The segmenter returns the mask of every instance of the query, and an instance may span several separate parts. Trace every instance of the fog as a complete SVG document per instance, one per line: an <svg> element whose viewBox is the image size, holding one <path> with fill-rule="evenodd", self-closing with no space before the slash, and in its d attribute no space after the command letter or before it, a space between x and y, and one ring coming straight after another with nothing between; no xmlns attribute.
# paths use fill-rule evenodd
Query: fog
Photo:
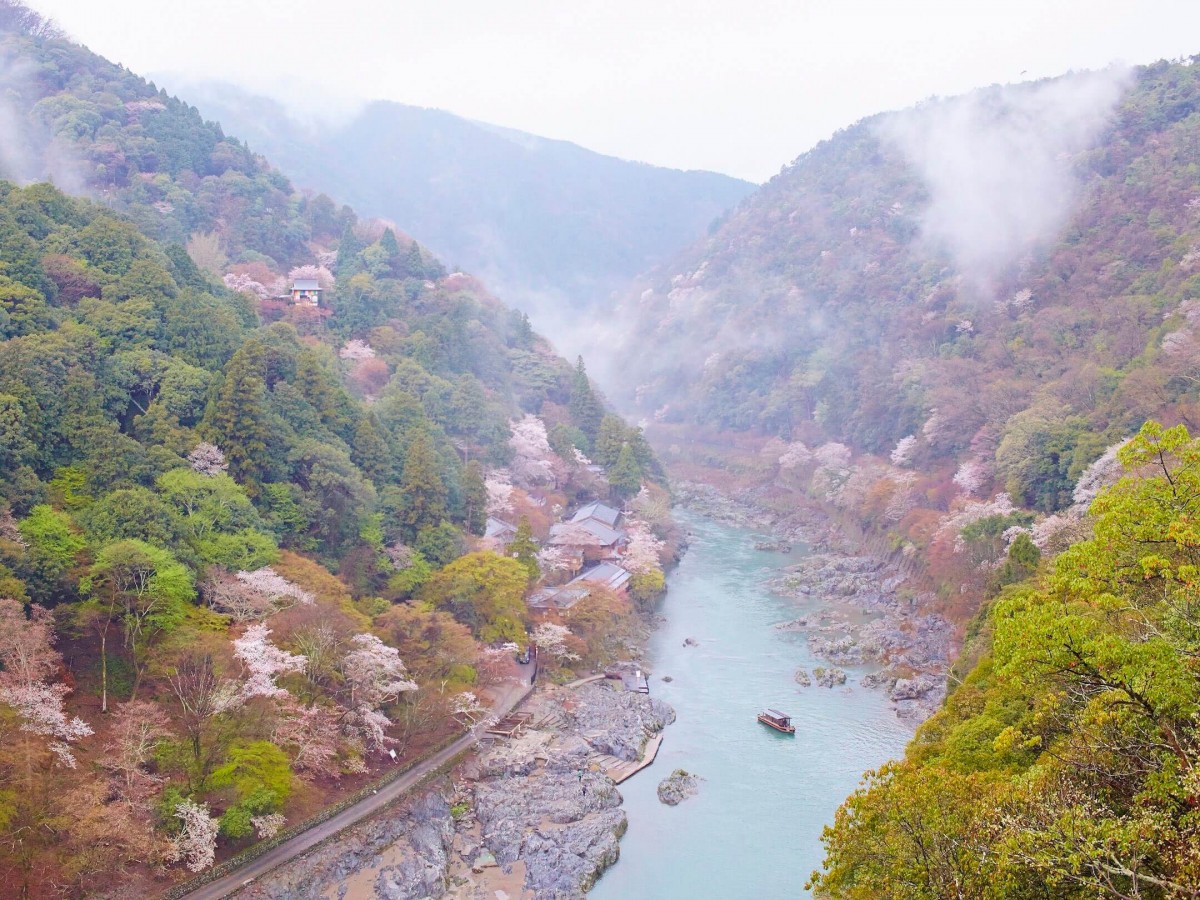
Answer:
<svg viewBox="0 0 1200 900"><path fill-rule="evenodd" d="M1131 77L1130 69L1115 67L1027 85L985 89L955 99L929 101L912 110L884 117L877 129L881 137L899 148L924 179L930 194L928 207L922 213L923 236L932 252L948 251L972 288L986 295L1000 273L1055 236L1073 210L1080 189L1072 165L1076 155L1097 143Z"/></svg>

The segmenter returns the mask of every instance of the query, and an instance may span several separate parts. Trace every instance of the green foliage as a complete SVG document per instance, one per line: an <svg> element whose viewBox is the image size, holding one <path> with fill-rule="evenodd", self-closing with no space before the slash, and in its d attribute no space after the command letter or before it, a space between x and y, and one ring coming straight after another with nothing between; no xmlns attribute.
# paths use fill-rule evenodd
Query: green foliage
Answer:
<svg viewBox="0 0 1200 900"><path fill-rule="evenodd" d="M434 575L417 595L425 603L448 610L457 619L467 625L483 642L504 641L524 642L525 638L524 622L526 615L524 596L528 583L528 571L518 561L488 552L476 552L459 558Z"/></svg>
<svg viewBox="0 0 1200 900"><path fill-rule="evenodd" d="M818 888L841 897L939 897L950 883L964 896L1155 896L1176 896L1200 877L1193 850L1200 838L1200 823L1194 814L1194 758L1200 743L1200 685L1193 662L1200 643L1200 605L1196 602L1200 504L1200 445L1182 425L1167 429L1151 421L1119 454L1130 474L1093 502L1094 536L1062 552L1044 583L1009 588L996 600L988 620L992 646L939 713L923 725L904 760L870 776L825 832L826 870L815 876ZM1000 581L1034 569L1040 561L1035 546L1016 539Z"/></svg>
<svg viewBox="0 0 1200 900"><path fill-rule="evenodd" d="M538 547L533 538L531 525L527 517L522 517L512 541L507 546L507 554L520 563L527 573L529 583L534 584L541 574L537 559Z"/></svg>

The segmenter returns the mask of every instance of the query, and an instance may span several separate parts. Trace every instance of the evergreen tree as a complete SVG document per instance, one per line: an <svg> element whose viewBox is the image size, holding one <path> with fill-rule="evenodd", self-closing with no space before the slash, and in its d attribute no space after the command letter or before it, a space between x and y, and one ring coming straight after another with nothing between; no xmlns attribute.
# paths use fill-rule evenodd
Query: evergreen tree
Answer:
<svg viewBox="0 0 1200 900"><path fill-rule="evenodd" d="M322 424L333 433L344 438L349 436L350 419L347 413L348 399L339 386L334 384L332 380L322 368L316 354L310 350L302 350L296 357L296 374L294 384L320 417Z"/></svg>
<svg viewBox="0 0 1200 900"><path fill-rule="evenodd" d="M402 275L403 263L400 248L392 229L386 228L378 243L384 252L389 265L388 275L395 277Z"/></svg>
<svg viewBox="0 0 1200 900"><path fill-rule="evenodd" d="M482 466L478 460L470 460L463 469L462 490L464 510L463 523L466 530L473 535L482 535L486 528L488 498Z"/></svg>
<svg viewBox="0 0 1200 900"><path fill-rule="evenodd" d="M629 443L627 429L623 421L615 415L605 415L594 438L593 456L596 462L608 469L616 465L623 448ZM633 459L637 459L635 451Z"/></svg>
<svg viewBox="0 0 1200 900"><path fill-rule="evenodd" d="M372 414L360 417L355 428L351 451L352 461L379 487L393 479L394 458L381 430Z"/></svg>
<svg viewBox="0 0 1200 900"><path fill-rule="evenodd" d="M364 247L356 236L352 223L346 225L339 243L337 256L335 264L335 276L338 281L345 281L362 270L359 254Z"/></svg>
<svg viewBox="0 0 1200 900"><path fill-rule="evenodd" d="M508 555L517 560L524 568L528 574L528 578L531 583L537 580L541 575L537 560L538 547L533 539L531 526L528 518L522 517L520 521L514 538L507 547Z"/></svg>
<svg viewBox="0 0 1200 900"><path fill-rule="evenodd" d="M401 274L406 277L417 278L422 278L425 274L425 263L419 246L416 241L412 241L409 247L407 255L403 263Z"/></svg>
<svg viewBox="0 0 1200 900"><path fill-rule="evenodd" d="M208 417L207 429L212 439L224 452L229 465L229 474L244 484L248 493L254 496L267 469L266 451L270 437L268 421L267 389L262 374L263 347L257 341L250 341L237 351L226 367L224 380Z"/></svg>
<svg viewBox="0 0 1200 900"><path fill-rule="evenodd" d="M616 464L609 469L608 476L611 490L614 496L622 500L626 500L637 494L641 487L642 472L630 445L626 443L621 450Z"/></svg>
<svg viewBox="0 0 1200 900"><path fill-rule="evenodd" d="M423 527L438 525L447 516L448 490L442 477L440 464L431 439L427 431L421 430L414 437L409 445L402 472L401 485L402 500L399 512L399 522L407 542L413 542Z"/></svg>
<svg viewBox="0 0 1200 900"><path fill-rule="evenodd" d="M569 410L575 425L592 441L596 440L604 414L603 409L595 395L586 372L582 356L578 356L577 363L569 404Z"/></svg>

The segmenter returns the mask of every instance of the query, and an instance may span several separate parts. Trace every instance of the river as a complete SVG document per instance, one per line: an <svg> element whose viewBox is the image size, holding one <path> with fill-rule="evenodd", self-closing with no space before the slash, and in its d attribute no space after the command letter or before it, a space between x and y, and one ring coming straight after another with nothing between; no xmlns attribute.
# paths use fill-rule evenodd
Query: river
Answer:
<svg viewBox="0 0 1200 900"><path fill-rule="evenodd" d="M668 592L659 610L666 620L652 637L648 649L652 693L674 706L679 720L669 728L654 766L621 785L629 822L618 863L604 874L589 896L599 900L797 896L823 856L819 835L843 799L856 788L864 771L901 755L912 729L895 718L882 692L857 686L864 669L849 669L846 687L801 687L794 682L795 669L823 664L808 651L804 634L772 629L809 608L769 593L763 582L779 567L801 560L803 548L788 555L753 550L756 533L715 522L685 510L677 513L681 524L691 532L689 551L668 579ZM678 767L704 777L698 795L673 808L657 801L656 784ZM756 713L769 705L793 715L796 736L781 735L756 722ZM700 645L683 646L689 636Z"/></svg>

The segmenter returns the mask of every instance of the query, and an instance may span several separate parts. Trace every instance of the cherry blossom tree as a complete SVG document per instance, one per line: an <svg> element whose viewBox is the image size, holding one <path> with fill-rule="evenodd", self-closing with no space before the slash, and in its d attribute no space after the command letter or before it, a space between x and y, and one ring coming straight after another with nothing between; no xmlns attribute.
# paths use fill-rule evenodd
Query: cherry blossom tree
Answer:
<svg viewBox="0 0 1200 900"><path fill-rule="evenodd" d="M912 455L915 450L917 442L915 435L909 435L900 439L890 455L891 462L895 465L905 467L912 465Z"/></svg>
<svg viewBox="0 0 1200 900"><path fill-rule="evenodd" d="M488 497L487 504L487 515L492 516L503 516L512 512L512 498L513 486L511 482L511 473L507 470L502 469L493 471L487 475L484 482Z"/></svg>
<svg viewBox="0 0 1200 900"><path fill-rule="evenodd" d="M316 601L311 593L279 575L270 567L264 567L253 572L239 571L235 576L245 587L267 599L276 612L297 604L310 605Z"/></svg>
<svg viewBox="0 0 1200 900"><path fill-rule="evenodd" d="M175 838L168 854L169 861L184 861L188 869L193 872L199 872L211 866L215 859L215 849L219 825L218 820L210 816L207 804L198 804L190 800L184 800L175 809L174 816L182 822L182 826Z"/></svg>
<svg viewBox="0 0 1200 900"><path fill-rule="evenodd" d="M570 648L568 642L573 636L572 632L565 626L550 622L542 622L535 627L533 634L533 639L537 646L540 653L544 653L561 662L575 661L580 659L579 655Z"/></svg>
<svg viewBox="0 0 1200 900"><path fill-rule="evenodd" d="M339 357L345 360L360 361L376 358L376 353L367 342L359 339L352 339L345 344L339 351Z"/></svg>
<svg viewBox="0 0 1200 900"><path fill-rule="evenodd" d="M991 483L993 476L992 468L989 463L978 458L968 460L961 464L953 478L953 482L968 495L977 495L980 491Z"/></svg>
<svg viewBox="0 0 1200 900"><path fill-rule="evenodd" d="M259 299L271 299L272 291L266 286L249 275L242 273L228 273L223 276L222 281L227 288L235 292L251 294Z"/></svg>
<svg viewBox="0 0 1200 900"><path fill-rule="evenodd" d="M450 710L452 715L466 720L472 727L487 711L487 707L482 704L474 692L466 691L455 696L451 703Z"/></svg>
<svg viewBox="0 0 1200 900"><path fill-rule="evenodd" d="M572 562L568 555L561 547L553 546L545 546L539 549L536 558L539 570L545 575L549 575L570 570L572 566Z"/></svg>
<svg viewBox="0 0 1200 900"><path fill-rule="evenodd" d="M0 703L10 706L21 720L20 729L27 734L46 739L48 748L62 765L73 769L77 763L69 745L92 734L92 730L80 717L68 718L64 706L64 696L72 690L65 684L51 681L62 667L62 655L52 648L55 636L50 612L39 605L33 604L27 617L19 601L3 598L0 602Z"/></svg>
<svg viewBox="0 0 1200 900"><path fill-rule="evenodd" d="M406 678L407 671L399 656L398 650L385 644L376 636L369 634L358 634L351 639L352 649L343 659L341 668L350 692L350 714L346 725L352 735L363 740L370 750L383 750L391 740L385 733L392 723L378 708L397 699L402 693L417 690L416 683Z"/></svg>
<svg viewBox="0 0 1200 900"><path fill-rule="evenodd" d="M224 453L216 445L206 442L200 442L191 452L187 458L192 469L202 475L213 476L227 472L228 466Z"/></svg>
<svg viewBox="0 0 1200 900"><path fill-rule="evenodd" d="M115 712L109 741L105 746L101 764L112 772L122 784L120 790L126 802L132 805L144 803L163 779L146 771L145 766L152 756L155 746L162 740L171 736L169 717L160 705L144 701L133 701L119 705Z"/></svg>
<svg viewBox="0 0 1200 900"><path fill-rule="evenodd" d="M271 631L265 623L259 623L249 627L243 636L233 641L235 658L242 662L246 676L241 688L242 698L249 699L255 697L282 698L289 693L275 683L275 678L281 675L304 672L307 661L306 657L289 653L271 643L269 637Z"/></svg>
<svg viewBox="0 0 1200 900"><path fill-rule="evenodd" d="M656 537L646 523L638 519L631 518L626 520L625 527L629 540L621 565L632 574L643 574L661 568L661 553L664 543Z"/></svg>
<svg viewBox="0 0 1200 900"><path fill-rule="evenodd" d="M336 779L342 775L337 763L341 742L341 727L338 715L328 707L317 705L305 707L294 700L284 698L272 737L272 742L288 750L293 768L300 772L313 776L323 776Z"/></svg>
<svg viewBox="0 0 1200 900"><path fill-rule="evenodd" d="M521 486L529 487L553 482L555 473L555 463L558 459L549 446L545 426L541 419L531 414L527 414L520 420L509 423L513 433L509 443L514 452L511 468L514 481Z"/></svg>
<svg viewBox="0 0 1200 900"><path fill-rule="evenodd" d="M280 813L271 813L260 816L252 816L250 820L260 840L270 839L276 836L286 823L286 818Z"/></svg>
<svg viewBox="0 0 1200 900"><path fill-rule="evenodd" d="M786 449L780 454L778 461L779 466L785 470L791 470L808 465L813 460L813 452L800 440L787 445Z"/></svg>
<svg viewBox="0 0 1200 900"><path fill-rule="evenodd" d="M1118 456L1118 451L1129 441L1123 440L1111 446L1082 473L1075 486L1072 499L1075 506L1080 507L1080 512L1085 512L1101 490L1114 484L1124 475L1125 470Z"/></svg>

